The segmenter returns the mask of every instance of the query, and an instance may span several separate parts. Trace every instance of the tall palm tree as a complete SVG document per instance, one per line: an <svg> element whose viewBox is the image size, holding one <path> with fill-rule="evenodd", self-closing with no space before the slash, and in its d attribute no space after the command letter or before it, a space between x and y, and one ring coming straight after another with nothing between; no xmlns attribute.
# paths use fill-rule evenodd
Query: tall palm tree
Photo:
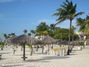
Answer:
<svg viewBox="0 0 89 67"><path fill-rule="evenodd" d="M9 38L8 37L7 34L4 34L5 39Z"/></svg>
<svg viewBox="0 0 89 67"><path fill-rule="evenodd" d="M50 27L50 28L53 32L55 28L55 24L51 24Z"/></svg>
<svg viewBox="0 0 89 67"><path fill-rule="evenodd" d="M81 18L77 18L77 26L79 26L79 31L84 32L84 30L86 27L85 19Z"/></svg>
<svg viewBox="0 0 89 67"><path fill-rule="evenodd" d="M29 36L31 36L31 33L28 33Z"/></svg>
<svg viewBox="0 0 89 67"><path fill-rule="evenodd" d="M75 4L72 3L74 2L66 0L66 2L62 2L64 3L60 6L62 7L57 9L58 12L54 14L54 16L58 16L57 23L57 24L62 22L63 21L67 19L70 20L70 24L69 35L69 45L70 43L71 30L72 22L74 18L82 14L83 14L83 12L79 12L77 13L76 9L77 5Z"/></svg>
<svg viewBox="0 0 89 67"><path fill-rule="evenodd" d="M11 36L15 36L15 33L11 33Z"/></svg>
<svg viewBox="0 0 89 67"><path fill-rule="evenodd" d="M27 34L28 31L25 29L23 30L24 34Z"/></svg>
<svg viewBox="0 0 89 67"><path fill-rule="evenodd" d="M11 34L6 34L4 33L3 35L5 39L6 39L10 38Z"/></svg>
<svg viewBox="0 0 89 67"><path fill-rule="evenodd" d="M88 34L89 32L89 16L85 16L87 17L83 19L84 18L77 18L77 26L79 26L79 31L83 32L83 34Z"/></svg>

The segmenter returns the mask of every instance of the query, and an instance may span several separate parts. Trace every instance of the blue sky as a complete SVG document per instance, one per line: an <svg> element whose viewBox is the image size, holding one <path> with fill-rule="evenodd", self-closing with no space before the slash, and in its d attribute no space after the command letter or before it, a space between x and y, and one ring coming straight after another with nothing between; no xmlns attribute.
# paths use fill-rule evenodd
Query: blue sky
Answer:
<svg viewBox="0 0 89 67"><path fill-rule="evenodd" d="M30 30L35 29L38 24L42 21L46 21L48 23L46 24L50 24L55 23L55 21L57 17L52 16L53 14L54 13L55 13L57 8L60 8L60 4L62 4L62 2L66 1L64 0L0 0L0 33L8 33L6 34L13 32L17 33L15 34L19 34L23 33L23 30L26 29L30 31ZM89 8L88 6L89 0L73 0L74 3L77 3L77 10L78 12L83 11L85 12L85 15L80 16L82 17L85 17L87 13L88 15L89 13ZM58 25L58 26L66 28L69 28L69 23L70 22L66 21L65 22ZM73 25L76 25L76 20L72 21L74 22Z"/></svg>

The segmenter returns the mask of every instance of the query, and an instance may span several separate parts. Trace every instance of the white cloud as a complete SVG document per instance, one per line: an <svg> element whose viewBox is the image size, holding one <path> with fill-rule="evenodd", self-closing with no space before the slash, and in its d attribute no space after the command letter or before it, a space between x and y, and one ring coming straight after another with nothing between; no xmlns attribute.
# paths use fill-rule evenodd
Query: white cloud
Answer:
<svg viewBox="0 0 89 67"><path fill-rule="evenodd" d="M0 3L11 2L16 1L14 0L0 0Z"/></svg>

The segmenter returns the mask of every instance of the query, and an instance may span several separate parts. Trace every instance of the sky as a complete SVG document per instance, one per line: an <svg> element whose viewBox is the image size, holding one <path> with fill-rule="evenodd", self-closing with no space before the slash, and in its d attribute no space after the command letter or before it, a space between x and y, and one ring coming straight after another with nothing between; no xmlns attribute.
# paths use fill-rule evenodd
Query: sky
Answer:
<svg viewBox="0 0 89 67"><path fill-rule="evenodd" d="M35 29L37 25L38 26L39 25L41 21L45 21L48 25L52 24L56 22L57 17L53 16L52 16L55 12L56 14L56 9L61 7L59 6L66 0L0 0L0 34L2 33L6 33L8 34L14 32L17 34L22 34L24 29L27 29L29 31ZM89 8L88 6L89 0L72 0L73 2L77 4L77 12L83 11L84 13L85 11L85 14L81 16L78 17L81 17L85 18L85 17L88 13L89 15ZM65 21L57 26L60 26L58 27L69 28L69 21L67 21L69 20ZM74 20L73 23L74 26L76 26L76 20Z"/></svg>

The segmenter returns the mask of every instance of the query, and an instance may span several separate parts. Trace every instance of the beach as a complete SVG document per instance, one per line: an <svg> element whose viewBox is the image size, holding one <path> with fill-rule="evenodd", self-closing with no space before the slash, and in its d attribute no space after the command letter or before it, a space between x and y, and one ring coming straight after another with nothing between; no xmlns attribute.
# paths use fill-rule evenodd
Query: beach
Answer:
<svg viewBox="0 0 89 67"><path fill-rule="evenodd" d="M89 67L89 58L88 60L89 54L89 46L88 46L82 50L79 51L77 50L72 51L71 55L63 56L50 55L38 53L36 54L32 54L34 55L30 56L29 49L26 51L26 57L27 57L25 61L23 61L21 57L22 57L22 52L19 47L14 55L12 49L10 49L10 47L3 50L2 60L1 58L0 63L0 67Z"/></svg>

